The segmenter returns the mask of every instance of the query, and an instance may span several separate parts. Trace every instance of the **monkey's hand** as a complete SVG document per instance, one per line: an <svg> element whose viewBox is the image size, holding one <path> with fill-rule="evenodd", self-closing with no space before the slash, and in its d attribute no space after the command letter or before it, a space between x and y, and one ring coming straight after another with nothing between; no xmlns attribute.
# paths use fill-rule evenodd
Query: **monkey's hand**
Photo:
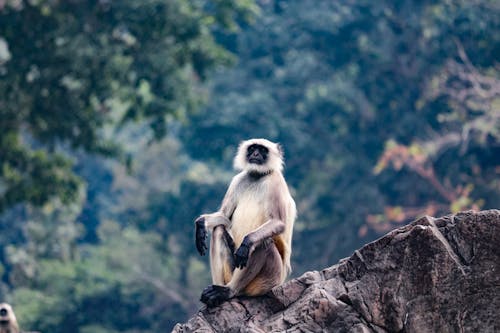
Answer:
<svg viewBox="0 0 500 333"><path fill-rule="evenodd" d="M244 268L247 264L252 243L246 235L240 246L236 252L234 256L234 259L235 267L240 269Z"/></svg>
<svg viewBox="0 0 500 333"><path fill-rule="evenodd" d="M195 221L195 241L197 250L201 256L205 255L206 251L208 248L206 243L207 237L207 231L205 225L205 219L203 216L198 218Z"/></svg>

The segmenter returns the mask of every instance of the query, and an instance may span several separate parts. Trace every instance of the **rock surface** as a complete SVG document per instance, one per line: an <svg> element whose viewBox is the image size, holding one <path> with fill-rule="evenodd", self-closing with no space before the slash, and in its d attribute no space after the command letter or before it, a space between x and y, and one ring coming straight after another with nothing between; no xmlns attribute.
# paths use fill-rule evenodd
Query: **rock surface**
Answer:
<svg viewBox="0 0 500 333"><path fill-rule="evenodd" d="M215 308L201 310L185 324L177 324L172 332L387 332L500 332L500 209L478 212L465 212L440 218L424 217L392 232L358 250L350 257L342 260L336 265L321 271L311 271L274 289L266 296L251 298L235 298Z"/></svg>

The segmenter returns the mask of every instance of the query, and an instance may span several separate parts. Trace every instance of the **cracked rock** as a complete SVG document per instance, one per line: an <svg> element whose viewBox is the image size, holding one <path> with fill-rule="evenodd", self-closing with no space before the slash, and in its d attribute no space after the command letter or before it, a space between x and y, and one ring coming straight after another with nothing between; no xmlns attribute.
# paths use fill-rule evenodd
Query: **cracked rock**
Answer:
<svg viewBox="0 0 500 333"><path fill-rule="evenodd" d="M186 323L176 325L173 332L383 332L500 332L500 210L489 210L480 212L464 212L440 218L424 217L394 231L356 251L351 257L341 260L338 264L322 270L309 272L278 287L265 296L251 298L245 297L235 298L215 308L210 309L204 308Z"/></svg>

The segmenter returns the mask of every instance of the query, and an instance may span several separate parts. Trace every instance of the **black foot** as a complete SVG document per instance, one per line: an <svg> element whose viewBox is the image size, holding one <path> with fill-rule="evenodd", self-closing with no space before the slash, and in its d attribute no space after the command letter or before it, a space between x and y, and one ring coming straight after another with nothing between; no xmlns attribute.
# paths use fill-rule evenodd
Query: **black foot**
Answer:
<svg viewBox="0 0 500 333"><path fill-rule="evenodd" d="M230 298L230 289L227 287L216 285L211 285L204 289L202 293L200 300L204 303L209 307L214 307L219 305Z"/></svg>

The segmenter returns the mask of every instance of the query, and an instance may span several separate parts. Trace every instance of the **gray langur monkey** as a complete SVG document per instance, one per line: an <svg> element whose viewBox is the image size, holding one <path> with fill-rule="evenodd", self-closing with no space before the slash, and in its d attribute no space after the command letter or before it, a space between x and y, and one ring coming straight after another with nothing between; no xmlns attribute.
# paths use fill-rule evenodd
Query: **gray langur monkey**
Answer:
<svg viewBox="0 0 500 333"><path fill-rule="evenodd" d="M14 313L11 306L9 304L5 303L1 303L0 306L0 333L20 333L19 329L15 314Z"/></svg>
<svg viewBox="0 0 500 333"><path fill-rule="evenodd" d="M296 216L296 206L282 173L283 165L283 154L280 145L264 139L252 139L241 142L234 160L234 167L241 172L234 176L218 211L211 214L203 214L195 220L195 241L198 252L202 255L206 253L207 230L211 232L210 247L210 261L212 284L203 290L200 300L209 307L216 306L233 297L241 295L252 296L263 295L283 282L290 271L290 261L293 226Z"/></svg>

